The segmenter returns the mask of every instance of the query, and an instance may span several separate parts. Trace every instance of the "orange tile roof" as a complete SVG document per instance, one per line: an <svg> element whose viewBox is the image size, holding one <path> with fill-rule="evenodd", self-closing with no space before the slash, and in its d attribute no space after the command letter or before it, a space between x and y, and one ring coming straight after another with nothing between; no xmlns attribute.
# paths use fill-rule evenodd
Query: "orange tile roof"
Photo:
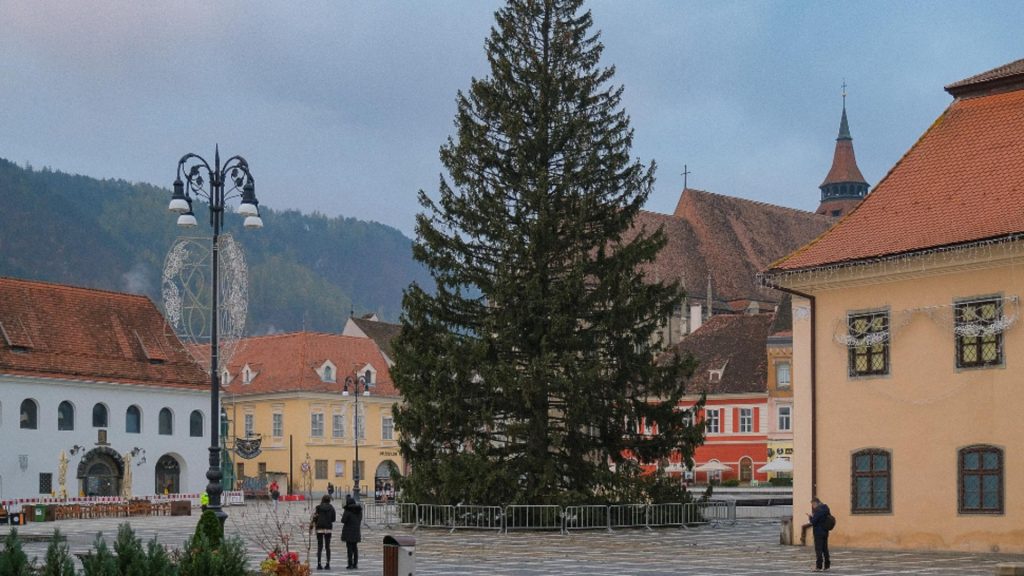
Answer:
<svg viewBox="0 0 1024 576"><path fill-rule="evenodd" d="M227 366L233 380L223 387L227 393L242 395L282 392L316 392L341 393L345 377L357 369L369 364L376 370L376 386L371 389L371 395L395 397L399 395L394 385L385 359L372 339L313 332L297 332L285 334L247 338L240 341ZM337 373L334 382L324 382L316 371L328 360L335 365ZM241 375L246 364L257 374L249 384L244 384Z"/></svg>
<svg viewBox="0 0 1024 576"><path fill-rule="evenodd" d="M714 298L722 301L755 300L775 303L780 297L778 292L764 288L756 282L756 274L772 262L814 238L829 227L831 219L812 213L688 188L683 191L674 214L668 215L641 211L628 238L644 227L651 232L663 226L667 237L667 243L653 264L644 270L649 277L663 282L680 281L688 291L690 298L706 298L707 278L710 270Z"/></svg>
<svg viewBox="0 0 1024 576"><path fill-rule="evenodd" d="M194 362L154 304L144 296L9 278L0 278L0 372L26 376L134 383L156 386L183 387L209 387L209 379L206 373Z"/></svg>
<svg viewBox="0 0 1024 576"><path fill-rule="evenodd" d="M856 182L866 182L858 167L855 156L852 140L848 139L838 139L836 144L832 166L821 186L833 183Z"/></svg>
<svg viewBox="0 0 1024 576"><path fill-rule="evenodd" d="M853 262L1010 235L1024 230L1024 89L955 100L856 209L819 238L772 265L767 274Z"/></svg>

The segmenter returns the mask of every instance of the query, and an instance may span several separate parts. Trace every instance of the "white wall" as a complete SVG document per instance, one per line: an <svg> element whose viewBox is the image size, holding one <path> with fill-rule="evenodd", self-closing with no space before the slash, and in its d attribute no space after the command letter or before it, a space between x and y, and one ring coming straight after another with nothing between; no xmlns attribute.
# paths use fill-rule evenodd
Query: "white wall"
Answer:
<svg viewBox="0 0 1024 576"><path fill-rule="evenodd" d="M136 447L144 449L146 462L140 465L141 453L132 462L132 495L155 494L155 465L162 455L170 454L180 462L180 492L202 492L207 484L205 473L208 467L210 414L209 390L184 390L175 388L22 377L0 374L0 500L45 496L38 493L40 473L53 473L53 491L59 492L58 469L61 449L68 453L76 444L86 448L74 456L69 455L66 485L68 496L78 496L80 487L77 469L84 455L96 446L98 431L92 425L93 406L98 402L106 404L108 411L107 440L110 448L123 455ZM20 407L25 398L33 398L38 406L38 427L34 429L20 429ZM66 400L75 406L74 430L58 430L58 405ZM133 403L142 410L141 433L126 433L126 411ZM158 414L165 406L173 412L173 435L158 435ZM190 415L194 409L203 413L203 436L190 437ZM19 457L25 455L29 461L22 471Z"/></svg>

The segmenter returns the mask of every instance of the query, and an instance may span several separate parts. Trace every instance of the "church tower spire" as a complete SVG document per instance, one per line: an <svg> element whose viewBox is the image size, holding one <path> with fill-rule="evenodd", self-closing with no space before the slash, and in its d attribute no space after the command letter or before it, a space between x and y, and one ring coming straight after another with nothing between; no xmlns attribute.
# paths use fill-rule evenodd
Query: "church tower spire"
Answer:
<svg viewBox="0 0 1024 576"><path fill-rule="evenodd" d="M869 186L857 166L846 110L846 84L844 80L842 93L843 103L841 120L831 169L823 182L819 187L821 191L821 200L816 213L840 218L856 207L867 194Z"/></svg>

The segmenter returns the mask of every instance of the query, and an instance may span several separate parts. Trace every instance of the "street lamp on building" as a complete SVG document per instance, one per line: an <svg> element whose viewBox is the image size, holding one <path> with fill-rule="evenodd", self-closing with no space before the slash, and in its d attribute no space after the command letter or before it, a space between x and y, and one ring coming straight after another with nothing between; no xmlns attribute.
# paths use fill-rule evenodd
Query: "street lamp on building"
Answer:
<svg viewBox="0 0 1024 576"><path fill-rule="evenodd" d="M370 395L369 387L372 385L365 376L359 376L357 380L351 376L347 376L343 388L343 396L349 396L349 387L352 387L355 399L354 404L354 429L355 451L355 459L353 467L353 496L356 502L359 502L360 492L359 439L360 434L359 401L359 395L368 396Z"/></svg>
<svg viewBox="0 0 1024 576"><path fill-rule="evenodd" d="M253 179L246 160L240 156L233 156L222 164L217 147L212 165L199 155L188 153L179 160L169 210L179 214L177 224L188 229L198 224L192 208L193 198L206 200L209 206L210 223L213 228L211 270L212 286L210 343L211 347L211 391L209 468L206 475L209 481L207 488L209 499L208 507L223 523L227 515L222 509L221 500L222 491L221 448L219 441L221 409L219 399L218 336L218 241L223 220L227 201L237 197L242 198L236 212L244 217L244 227L248 229L260 229L263 224L259 214Z"/></svg>

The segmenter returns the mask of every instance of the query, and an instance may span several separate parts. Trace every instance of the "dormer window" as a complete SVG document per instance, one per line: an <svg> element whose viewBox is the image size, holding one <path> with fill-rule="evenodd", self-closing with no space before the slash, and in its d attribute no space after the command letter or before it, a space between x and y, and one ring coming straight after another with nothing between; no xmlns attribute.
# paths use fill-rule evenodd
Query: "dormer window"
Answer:
<svg viewBox="0 0 1024 576"><path fill-rule="evenodd" d="M327 360L320 367L317 371L322 381L327 382L335 382L337 377L337 370L335 365L331 361Z"/></svg>
<svg viewBox="0 0 1024 576"><path fill-rule="evenodd" d="M229 370L224 369L222 373L221 380L221 385L225 386L231 383L231 376Z"/></svg>
<svg viewBox="0 0 1024 576"><path fill-rule="evenodd" d="M366 384L372 387L377 383L377 372L375 368L371 365L367 363L359 372L359 376L363 378Z"/></svg>
<svg viewBox="0 0 1024 576"><path fill-rule="evenodd" d="M250 384L255 378L259 373L251 369L249 365L245 365L242 372L243 384Z"/></svg>

